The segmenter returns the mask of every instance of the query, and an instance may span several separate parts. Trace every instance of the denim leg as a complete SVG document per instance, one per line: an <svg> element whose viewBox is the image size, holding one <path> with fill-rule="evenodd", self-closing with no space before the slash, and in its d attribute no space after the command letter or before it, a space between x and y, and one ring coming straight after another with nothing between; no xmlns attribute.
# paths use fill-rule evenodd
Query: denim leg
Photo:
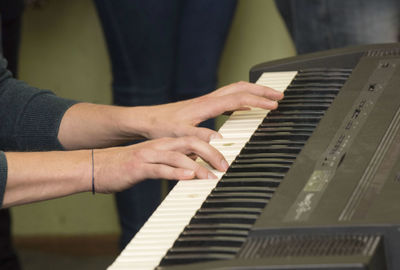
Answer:
<svg viewBox="0 0 400 270"><path fill-rule="evenodd" d="M174 100L179 100L191 98L206 94L214 90L217 85L217 74L220 58L232 20L236 6L236 0L204 0L200 1L196 0L186 0L183 5L183 10L179 28L177 63L177 70L175 79L174 96Z"/></svg>
<svg viewBox="0 0 400 270"><path fill-rule="evenodd" d="M237 4L237 0L205 0L201 1L195 0L186 0L182 6L183 12L180 20L179 29L176 69L173 91L173 101L177 101L197 97L208 93L216 89L217 85L217 76L220 59ZM215 129L215 123L213 118L200 124L200 126Z"/></svg>
<svg viewBox="0 0 400 270"><path fill-rule="evenodd" d="M291 34L299 54L353 45L357 45L374 43L397 42L399 38L399 30L400 24L399 11L400 3L396 0L382 0L378 1L372 0L276 0L275 2Z"/></svg>
<svg viewBox="0 0 400 270"><path fill-rule="evenodd" d="M158 104L185 99L201 95L215 89L217 68L222 49L237 0L206 1L154 0L95 0L105 36L111 60L113 76L113 98L115 104L128 106ZM122 231L121 247L123 247L134 235L158 204L159 199L151 196L159 191L159 183L155 181L146 181L128 190L117 194L117 204ZM210 121L205 124L214 128L214 123Z"/></svg>
<svg viewBox="0 0 400 270"><path fill-rule="evenodd" d="M179 25L179 30L175 79L172 91L172 101L176 101L188 99L200 96L208 93L216 89L217 85L217 73L220 59L222 52L231 24L236 7L237 0L205 0L201 1L195 0L187 0L182 3L182 14ZM215 129L215 119L210 119L200 124L200 126ZM170 191L176 183L176 181L168 181L168 187Z"/></svg>
<svg viewBox="0 0 400 270"><path fill-rule="evenodd" d="M179 11L178 5L179 1L139 0L95 0L96 5L106 40L111 61L113 80L112 85L114 103L118 105L131 106L158 104L169 102L176 50L177 18ZM161 192L160 181L154 180L147 180L125 191L116 194L116 201L122 233L120 243L121 250L126 245L146 221L159 204Z"/></svg>
<svg viewBox="0 0 400 270"><path fill-rule="evenodd" d="M176 53L177 22L180 11L179 6L180 1L140 0L95 0L96 5L106 40L111 61L113 77L113 96L115 104L127 106L158 104L168 102L174 68Z"/></svg>

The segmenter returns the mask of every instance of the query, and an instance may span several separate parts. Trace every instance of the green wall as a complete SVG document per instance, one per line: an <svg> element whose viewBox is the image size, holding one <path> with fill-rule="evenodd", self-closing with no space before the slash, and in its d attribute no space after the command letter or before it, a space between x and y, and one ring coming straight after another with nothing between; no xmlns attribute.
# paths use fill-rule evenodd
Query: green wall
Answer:
<svg viewBox="0 0 400 270"><path fill-rule="evenodd" d="M20 66L20 78L35 86L54 90L59 96L98 103L110 103L111 92L110 87L111 78L109 62L100 26L91 0L58 0L49 2L41 9L27 10L24 16ZM250 67L261 62L293 55L294 49L280 18L277 13L272 0L240 0L236 14L223 56L219 73L221 85L241 80L247 80ZM119 232L115 207L112 195L103 195L79 194L70 197L12 208L14 235L38 235L61 234L65 235L82 234L106 234Z"/></svg>

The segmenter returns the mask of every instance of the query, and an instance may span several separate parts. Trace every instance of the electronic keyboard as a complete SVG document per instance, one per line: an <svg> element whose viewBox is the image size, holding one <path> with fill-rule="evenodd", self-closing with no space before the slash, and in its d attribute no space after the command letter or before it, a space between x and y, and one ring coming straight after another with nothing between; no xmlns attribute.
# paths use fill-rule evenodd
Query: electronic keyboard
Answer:
<svg viewBox="0 0 400 270"><path fill-rule="evenodd" d="M109 269L115 270L130 269L291 269L400 269L400 232L400 45L395 43L348 48L300 56L256 65L250 72L250 80L283 91L285 96L276 110L270 112L258 109L234 112L219 131L224 138L210 141L228 160L230 166L225 174L213 171L219 178L215 180L203 179L179 182Z"/></svg>

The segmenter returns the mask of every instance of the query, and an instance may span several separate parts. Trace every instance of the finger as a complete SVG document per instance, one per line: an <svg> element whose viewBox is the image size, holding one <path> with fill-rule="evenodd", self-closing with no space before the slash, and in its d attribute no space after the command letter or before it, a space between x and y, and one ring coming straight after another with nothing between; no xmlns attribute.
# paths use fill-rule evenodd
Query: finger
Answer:
<svg viewBox="0 0 400 270"><path fill-rule="evenodd" d="M212 118L222 114L227 111L246 110L250 107L260 108L268 110L272 110L277 109L278 105L277 101L272 100L254 95L250 93L243 92L239 92L234 94L212 98L206 101L207 109L203 111L202 120Z"/></svg>
<svg viewBox="0 0 400 270"><path fill-rule="evenodd" d="M283 93L274 89L269 87L256 84L242 81L241 81L223 87L212 93L213 95L218 96L222 96L226 95L240 92L245 91L252 94L259 96L265 97L274 100L279 100L283 98Z"/></svg>
<svg viewBox="0 0 400 270"><path fill-rule="evenodd" d="M209 144L201 140L196 137L190 136L192 137L168 138L164 138L156 140L153 140L152 145L153 148L158 150L165 151L178 151L186 155L195 154L199 156L208 163L212 166L220 171L225 171L228 167L228 163L220 152Z"/></svg>
<svg viewBox="0 0 400 270"><path fill-rule="evenodd" d="M146 170L146 178L148 178L159 179L157 178L172 180L184 180L193 179L195 176L195 171L186 169L173 167L163 164L147 164L143 166L143 169Z"/></svg>
<svg viewBox="0 0 400 270"><path fill-rule="evenodd" d="M199 156L213 167L220 171L226 171L229 166L223 155L215 148L209 144L195 137L183 137L178 139L177 138L177 143L173 149L173 150L177 150L182 152L186 154L190 154L193 153Z"/></svg>
<svg viewBox="0 0 400 270"><path fill-rule="evenodd" d="M213 139L220 138L221 140L222 136L218 132L208 128L198 127L196 127L188 125L189 126L184 126L181 131L181 136L194 136L206 142L208 142Z"/></svg>
<svg viewBox="0 0 400 270"><path fill-rule="evenodd" d="M169 151L162 151L158 152L156 156L153 156L152 163L163 164L172 167L184 169L194 172L193 176L202 179L208 179L208 178L212 179L217 177L214 174L206 168L197 163L187 156L179 152Z"/></svg>
<svg viewBox="0 0 400 270"><path fill-rule="evenodd" d="M230 95L212 98L207 101L207 108L209 109L203 111L204 114L202 119L212 118L223 113L227 111L235 111L238 109L243 109L249 107L256 107L269 110L277 109L278 103L275 101L264 98L249 93L239 92Z"/></svg>

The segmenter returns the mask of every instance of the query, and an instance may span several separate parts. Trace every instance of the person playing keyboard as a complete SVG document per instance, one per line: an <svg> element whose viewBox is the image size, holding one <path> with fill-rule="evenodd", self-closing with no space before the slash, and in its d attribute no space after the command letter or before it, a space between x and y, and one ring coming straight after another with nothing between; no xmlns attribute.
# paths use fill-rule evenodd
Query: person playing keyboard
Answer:
<svg viewBox="0 0 400 270"><path fill-rule="evenodd" d="M108 193L120 191L148 178L180 179L211 178L216 176L193 160L193 156L200 156L219 171L225 171L228 166L223 156L214 148L207 143L211 139L220 136L217 132L209 129L197 127L200 122L226 112L251 107L273 109L277 107L277 101L283 97L282 93L267 87L244 82L235 83L221 88L209 94L197 98L169 104L145 107L121 107L77 102L56 97L49 91L39 90L11 77L11 73L6 68L6 61L2 58L0 66L0 124L0 204L2 208L38 201L55 198L86 191ZM140 138L146 138L152 140L128 146L117 146Z"/></svg>

